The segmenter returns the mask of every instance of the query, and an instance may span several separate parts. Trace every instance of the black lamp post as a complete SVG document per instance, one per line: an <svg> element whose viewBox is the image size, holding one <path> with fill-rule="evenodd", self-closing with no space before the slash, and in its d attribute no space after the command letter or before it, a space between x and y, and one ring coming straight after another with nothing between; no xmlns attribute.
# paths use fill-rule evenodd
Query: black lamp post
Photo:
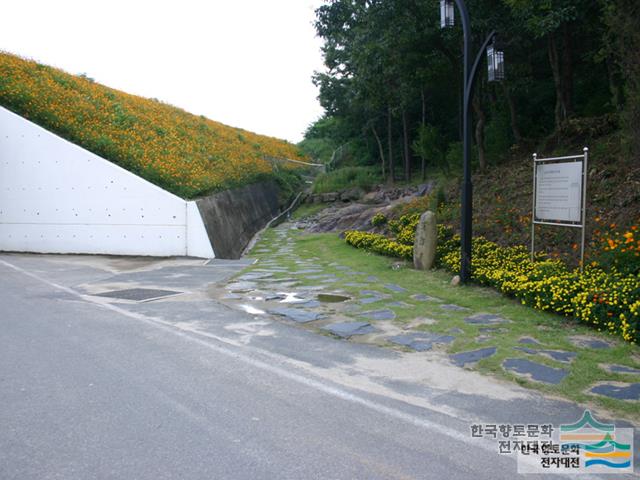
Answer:
<svg viewBox="0 0 640 480"><path fill-rule="evenodd" d="M441 0L440 4L441 18L441 27L446 28L455 25L454 1L460 11L464 35L464 70L463 133L463 175L462 200L461 231L461 282L465 283L469 281L471 276L473 191L471 176L471 105L478 68L486 51L487 52L489 81L499 81L504 79L504 54L493 45L496 34L495 30L490 33L476 56L475 61L471 65L471 40L471 27L467 8L463 0Z"/></svg>

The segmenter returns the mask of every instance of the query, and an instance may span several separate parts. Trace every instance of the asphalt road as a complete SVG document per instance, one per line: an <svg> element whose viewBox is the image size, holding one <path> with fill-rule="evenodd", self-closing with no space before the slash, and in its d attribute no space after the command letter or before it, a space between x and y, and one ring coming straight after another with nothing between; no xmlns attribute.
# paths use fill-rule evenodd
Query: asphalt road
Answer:
<svg viewBox="0 0 640 480"><path fill-rule="evenodd" d="M444 408L434 408L401 397L416 385L394 385L395 390L373 388L349 379L350 371L360 380L353 358L359 354L383 361L389 354L379 353L234 311L204 297L196 287L204 277L217 282L240 268L232 265L206 270L191 264L174 267L161 283L156 267L123 273L94 260L13 255L0 257L0 479L375 479L516 478L516 461L510 456L498 455L494 444L470 438L468 418L489 418L506 404L438 393L447 403L466 415L476 407L474 414L461 419ZM181 281L183 290L191 289L191 295L180 300L143 303L109 302L86 294L91 285L144 284L144 274L156 288ZM577 410L564 404L546 404L540 399L524 399L522 405L530 414L532 405L556 415L574 415ZM351 365L336 374L338 364Z"/></svg>

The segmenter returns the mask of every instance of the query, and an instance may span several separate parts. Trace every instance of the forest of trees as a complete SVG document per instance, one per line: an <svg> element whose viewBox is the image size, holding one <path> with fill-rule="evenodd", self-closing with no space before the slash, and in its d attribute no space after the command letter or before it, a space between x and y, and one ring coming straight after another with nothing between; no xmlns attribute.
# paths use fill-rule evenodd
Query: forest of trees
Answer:
<svg viewBox="0 0 640 480"><path fill-rule="evenodd" d="M328 0L316 12L315 28L323 43L325 71L316 73L313 80L320 90L319 98L326 114L308 128L303 144L320 155L344 145L358 164L378 166L386 180L406 179L432 168L447 168L461 159L462 33L458 16L454 28L440 29L440 0ZM477 83L473 105L474 158L478 169L486 169L505 155L514 144L535 146L572 128L604 134L622 129L621 140L636 159L640 154L640 2L636 0L465 0L471 16L475 52L490 30L498 30L498 47L505 51L506 81L489 84L484 68Z"/></svg>

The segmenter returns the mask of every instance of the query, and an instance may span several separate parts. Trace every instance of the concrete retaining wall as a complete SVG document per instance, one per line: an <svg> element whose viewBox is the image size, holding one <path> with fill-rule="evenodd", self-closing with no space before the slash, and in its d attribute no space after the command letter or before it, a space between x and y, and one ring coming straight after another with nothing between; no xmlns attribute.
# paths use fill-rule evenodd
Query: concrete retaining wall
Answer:
<svg viewBox="0 0 640 480"><path fill-rule="evenodd" d="M255 234L261 230L268 222L278 214L279 209L277 184L271 182L264 182L215 194L198 200L196 202L217 258L234 259L239 258L244 250Z"/></svg>
<svg viewBox="0 0 640 480"><path fill-rule="evenodd" d="M129 255L214 257L214 253L196 204L177 197L122 168L44 129L20 116L0 107L0 251L51 253L79 253Z"/></svg>
<svg viewBox="0 0 640 480"><path fill-rule="evenodd" d="M273 182L265 182L219 193L194 201L187 201L5 109L0 106L0 251L51 253L213 257L238 259L253 236L278 214L278 186Z"/></svg>

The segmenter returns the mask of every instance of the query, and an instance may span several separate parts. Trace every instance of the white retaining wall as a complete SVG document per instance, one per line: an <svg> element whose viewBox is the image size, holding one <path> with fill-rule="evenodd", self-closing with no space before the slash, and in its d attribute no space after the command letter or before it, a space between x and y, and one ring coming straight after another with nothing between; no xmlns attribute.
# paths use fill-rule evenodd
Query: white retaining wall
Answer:
<svg viewBox="0 0 640 480"><path fill-rule="evenodd" d="M0 250L20 252L171 256L188 256L213 258L214 254L200 214L195 202L186 201L158 187L112 163L80 147L61 138L0 106Z"/></svg>

